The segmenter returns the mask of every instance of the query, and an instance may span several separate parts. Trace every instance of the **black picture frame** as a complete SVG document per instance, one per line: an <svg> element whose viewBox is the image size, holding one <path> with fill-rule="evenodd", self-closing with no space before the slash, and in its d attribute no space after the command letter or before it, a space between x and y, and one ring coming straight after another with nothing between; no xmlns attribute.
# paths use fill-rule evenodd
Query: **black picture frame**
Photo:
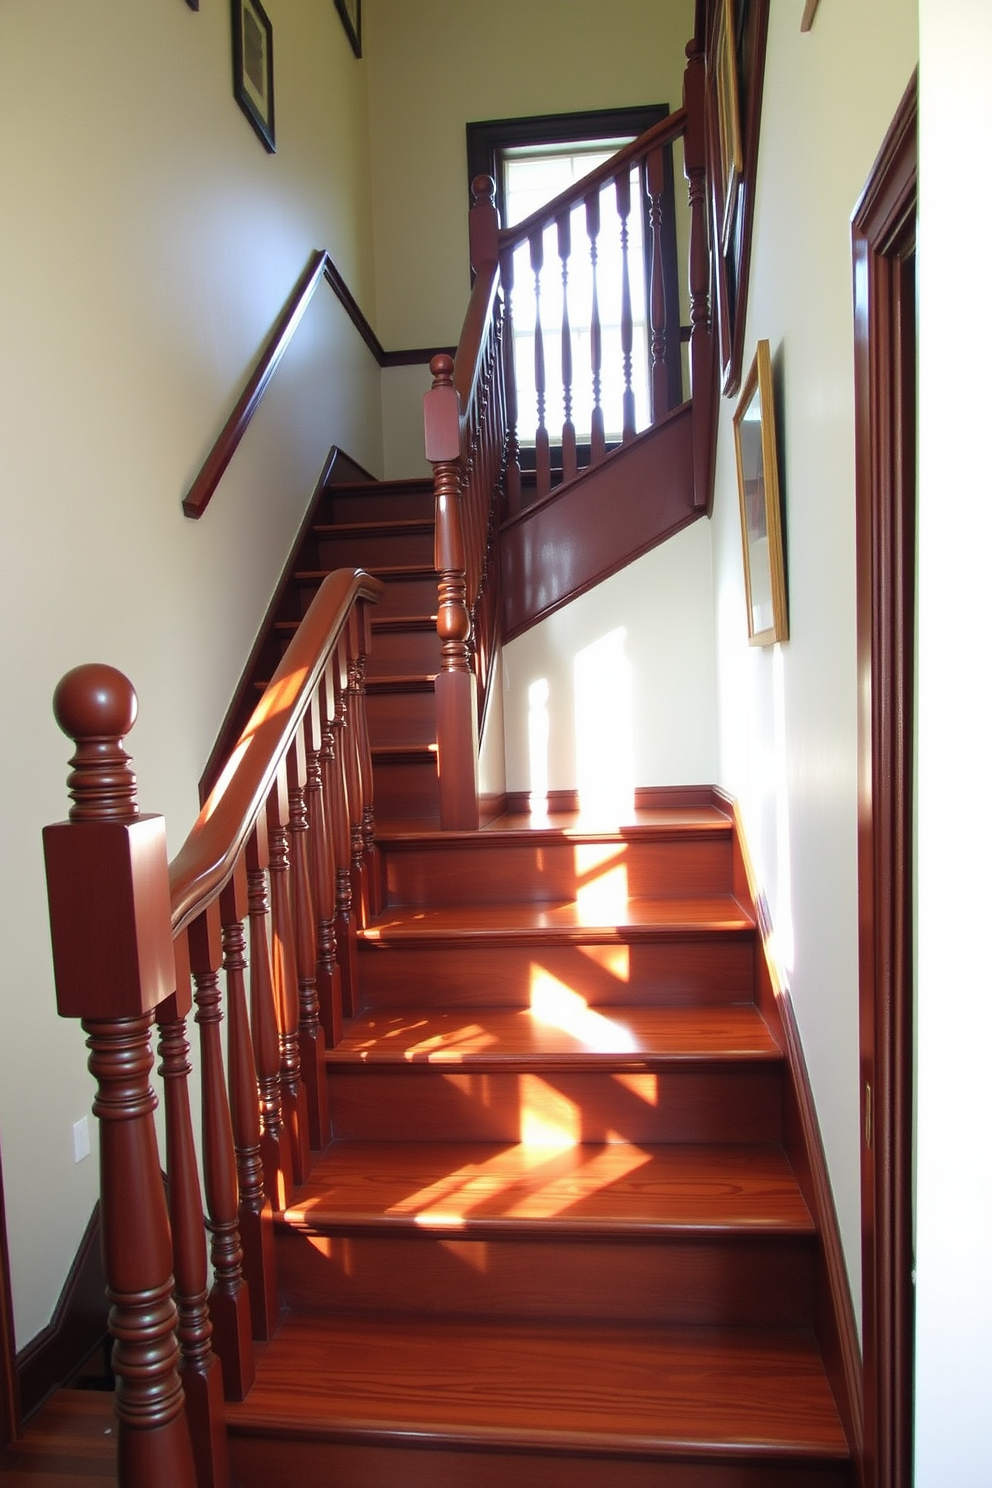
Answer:
<svg viewBox="0 0 992 1488"><path fill-rule="evenodd" d="M356 59L362 57L362 18L361 14L362 0L335 0L335 4Z"/></svg>
<svg viewBox="0 0 992 1488"><path fill-rule="evenodd" d="M272 26L260 0L232 0L232 31L235 98L268 152L275 153L275 141Z"/></svg>

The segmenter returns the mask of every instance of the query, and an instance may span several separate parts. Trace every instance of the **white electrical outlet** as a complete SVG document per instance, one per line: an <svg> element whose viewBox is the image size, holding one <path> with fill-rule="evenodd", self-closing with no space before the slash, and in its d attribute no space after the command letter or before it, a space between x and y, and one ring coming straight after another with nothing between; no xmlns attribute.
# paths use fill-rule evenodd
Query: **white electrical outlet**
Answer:
<svg viewBox="0 0 992 1488"><path fill-rule="evenodd" d="M89 1123L88 1117L85 1116L73 1124L72 1131L73 1140L74 1160L77 1164L89 1156L91 1151Z"/></svg>

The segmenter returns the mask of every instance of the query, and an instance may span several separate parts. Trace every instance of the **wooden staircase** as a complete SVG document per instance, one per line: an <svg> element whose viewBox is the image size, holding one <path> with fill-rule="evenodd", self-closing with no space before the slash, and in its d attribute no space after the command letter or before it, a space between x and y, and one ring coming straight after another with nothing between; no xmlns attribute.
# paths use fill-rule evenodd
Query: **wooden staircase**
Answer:
<svg viewBox="0 0 992 1488"><path fill-rule="evenodd" d="M820 1258L817 1233L784 1148L785 1074L780 1046L753 999L754 918L732 893L733 823L702 791L694 804L642 812L620 831L591 830L567 816L553 826L511 816L478 833L395 832L380 836L387 907L361 935L360 976L365 1005L326 1060L334 1139L277 1222L283 1317L278 1336L258 1351L256 1384L243 1404L227 1407L234 1475L245 1488L300 1474L339 1485L584 1484L613 1485L836 1485L849 1483L848 1448L815 1336Z"/></svg>

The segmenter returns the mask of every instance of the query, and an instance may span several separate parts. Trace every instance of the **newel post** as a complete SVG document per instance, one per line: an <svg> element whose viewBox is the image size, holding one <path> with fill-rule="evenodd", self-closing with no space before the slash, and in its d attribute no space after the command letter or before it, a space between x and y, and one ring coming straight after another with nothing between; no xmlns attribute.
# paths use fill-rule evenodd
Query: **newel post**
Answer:
<svg viewBox="0 0 992 1488"><path fill-rule="evenodd" d="M477 272L484 264L496 262L499 257L499 222L495 199L495 183L492 177L480 174L472 180L471 187L473 202L469 215L469 235L470 261L473 272Z"/></svg>
<svg viewBox="0 0 992 1488"><path fill-rule="evenodd" d="M153 1062L151 1031L154 1008L176 989L164 823L162 817L138 814L135 779L122 741L137 717L136 695L127 678L111 667L89 664L66 674L56 691L53 707L60 727L77 744L68 781L72 804L68 821L45 828L44 841L58 1010L62 1016L82 1019L97 1089L93 1110L99 1121L103 1246L117 1387L118 1479L123 1488L196 1488L196 1476L179 1372L171 1240L153 1116L156 1100L148 1080Z"/></svg>
<svg viewBox="0 0 992 1488"><path fill-rule="evenodd" d="M478 826L477 779L478 755L478 727L476 681L469 662L471 620L466 601L466 565L460 505L460 437L458 395L453 383L453 362L449 355L439 354L430 363L434 383L424 399L426 454L434 469L435 509L435 567L438 574L438 606L437 629L441 644L441 669L435 679L437 723L440 823L443 830L472 830Z"/></svg>

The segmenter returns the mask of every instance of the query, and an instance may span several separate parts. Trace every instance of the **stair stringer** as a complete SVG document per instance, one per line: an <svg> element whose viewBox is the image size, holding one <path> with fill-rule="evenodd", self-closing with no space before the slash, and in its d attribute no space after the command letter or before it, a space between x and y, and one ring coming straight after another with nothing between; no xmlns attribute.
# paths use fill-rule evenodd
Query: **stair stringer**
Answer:
<svg viewBox="0 0 992 1488"><path fill-rule="evenodd" d="M694 502L693 404L686 402L660 422L610 453L601 463L583 471L505 523L500 530L500 570L502 589L502 643L515 637L707 513Z"/></svg>

